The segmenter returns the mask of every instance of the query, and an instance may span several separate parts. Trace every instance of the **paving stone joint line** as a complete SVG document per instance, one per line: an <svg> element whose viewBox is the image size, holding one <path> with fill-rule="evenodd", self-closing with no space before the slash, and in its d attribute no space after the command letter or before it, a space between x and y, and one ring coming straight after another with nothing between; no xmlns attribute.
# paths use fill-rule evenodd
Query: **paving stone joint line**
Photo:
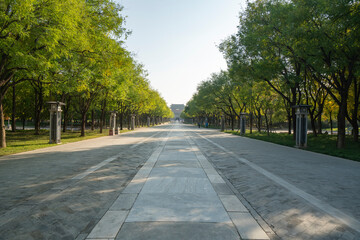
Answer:
<svg viewBox="0 0 360 240"><path fill-rule="evenodd" d="M290 191L295 194L299 196L314 206L345 224L354 230L360 233L360 222L352 217L335 208L300 189L281 178L275 175L255 164L244 158L239 157L234 153L209 139L197 133L197 135L216 146L222 150L230 154L243 163L249 166L258 172L262 174L278 184L282 186Z"/></svg>

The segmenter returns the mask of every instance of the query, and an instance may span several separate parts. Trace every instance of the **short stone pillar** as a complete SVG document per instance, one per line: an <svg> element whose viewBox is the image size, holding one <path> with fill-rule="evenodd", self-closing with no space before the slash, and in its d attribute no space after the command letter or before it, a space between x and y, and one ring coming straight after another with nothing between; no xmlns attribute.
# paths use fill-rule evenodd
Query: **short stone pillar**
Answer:
<svg viewBox="0 0 360 240"><path fill-rule="evenodd" d="M111 135L111 136L116 134L116 113L114 110L112 113L111 111L110 118L110 124L109 135Z"/></svg>
<svg viewBox="0 0 360 240"><path fill-rule="evenodd" d="M246 129L246 115L248 114L244 113L240 113L240 133L241 135L245 135Z"/></svg>
<svg viewBox="0 0 360 240"><path fill-rule="evenodd" d="M131 128L129 129L134 130L135 128L135 117L136 115L135 114L131 114Z"/></svg>
<svg viewBox="0 0 360 240"><path fill-rule="evenodd" d="M308 110L311 105L297 105L292 107L296 109L296 130L295 134L296 138L296 147L301 148L306 148L307 146L307 120Z"/></svg>
<svg viewBox="0 0 360 240"><path fill-rule="evenodd" d="M50 144L55 143L59 144L60 142L61 144L61 111L62 113L61 106L64 105L65 105L65 103L52 101L49 101L48 104L50 104L50 131L49 142Z"/></svg>
<svg viewBox="0 0 360 240"><path fill-rule="evenodd" d="M221 131L223 132L225 129L225 117L223 114L221 117Z"/></svg>
<svg viewBox="0 0 360 240"><path fill-rule="evenodd" d="M150 117L147 117L147 127L150 127Z"/></svg>

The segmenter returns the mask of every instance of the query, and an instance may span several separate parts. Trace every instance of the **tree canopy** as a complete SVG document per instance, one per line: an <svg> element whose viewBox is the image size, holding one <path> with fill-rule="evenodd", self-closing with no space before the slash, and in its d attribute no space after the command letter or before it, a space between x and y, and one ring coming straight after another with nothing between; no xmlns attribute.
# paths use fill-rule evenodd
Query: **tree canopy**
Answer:
<svg viewBox="0 0 360 240"><path fill-rule="evenodd" d="M144 116L161 117L168 117L172 114L159 93L152 89L146 77L146 72L141 64L137 63L131 53L124 46L124 42L130 33L125 27L125 18L122 14L123 7L111 0L21 0L3 0L0 5L0 113L2 128L0 133L1 139L0 143L1 147L6 147L4 119L9 116L12 108L13 118L26 119L32 118L35 122L35 130L39 130L41 121L44 117L46 101L51 100L62 101L67 104L64 110L65 123L75 117L81 120L82 135L85 135L85 124L91 110L92 117L98 113L102 126L106 113L110 111L120 111L125 118L131 114L137 114L139 118ZM10 94L9 88L15 89ZM24 102L26 106L19 107Z"/></svg>
<svg viewBox="0 0 360 240"><path fill-rule="evenodd" d="M203 105L199 99L204 99L203 88L214 83L212 78L199 85L198 91L187 105L186 112L189 116L209 115L204 109L218 109L218 113L227 115L231 118L237 117L242 105L249 114L251 124L253 116L260 121L262 116L267 122L268 116L282 116L286 110L289 133L296 128L295 105L304 104L311 105L309 113L314 134L321 134L321 123L323 119L332 119L332 115L336 114L338 129L337 147L342 148L345 142L346 120L352 125L354 140L358 142L360 83L360 40L359 36L360 18L360 1L348 0L335 0L330 2L325 0L257 0L247 3L246 9L240 13L238 29L237 33L222 42L219 47L227 62L228 66L227 74L230 80L221 83L208 92L214 95L220 94L221 98L212 98ZM232 102L238 103L238 109L234 108ZM221 78L217 74L217 82Z"/></svg>

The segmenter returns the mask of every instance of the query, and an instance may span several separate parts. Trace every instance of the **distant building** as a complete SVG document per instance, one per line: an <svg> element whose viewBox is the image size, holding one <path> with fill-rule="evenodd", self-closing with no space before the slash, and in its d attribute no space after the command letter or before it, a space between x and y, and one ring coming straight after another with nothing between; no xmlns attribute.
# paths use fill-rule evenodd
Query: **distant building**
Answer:
<svg viewBox="0 0 360 240"><path fill-rule="evenodd" d="M185 107L185 105L183 104L172 104L170 107L173 113L174 113L174 118L172 119L176 120L180 120L181 118L180 119L180 114L181 114Z"/></svg>

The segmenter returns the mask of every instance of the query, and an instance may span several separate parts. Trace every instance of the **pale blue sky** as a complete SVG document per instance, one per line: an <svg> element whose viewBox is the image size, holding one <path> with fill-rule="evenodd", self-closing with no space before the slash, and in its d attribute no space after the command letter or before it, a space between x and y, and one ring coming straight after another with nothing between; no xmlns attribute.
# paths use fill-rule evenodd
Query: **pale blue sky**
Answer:
<svg viewBox="0 0 360 240"><path fill-rule="evenodd" d="M153 88L159 91L168 104L186 104L191 98L198 84L209 77L211 73L226 69L226 63L216 45L235 32L238 21L239 12L246 7L245 0L115 0L124 6L124 13L127 17L126 26L132 33L126 42L128 50L136 54L136 60L144 65L149 74L148 78Z"/></svg>

